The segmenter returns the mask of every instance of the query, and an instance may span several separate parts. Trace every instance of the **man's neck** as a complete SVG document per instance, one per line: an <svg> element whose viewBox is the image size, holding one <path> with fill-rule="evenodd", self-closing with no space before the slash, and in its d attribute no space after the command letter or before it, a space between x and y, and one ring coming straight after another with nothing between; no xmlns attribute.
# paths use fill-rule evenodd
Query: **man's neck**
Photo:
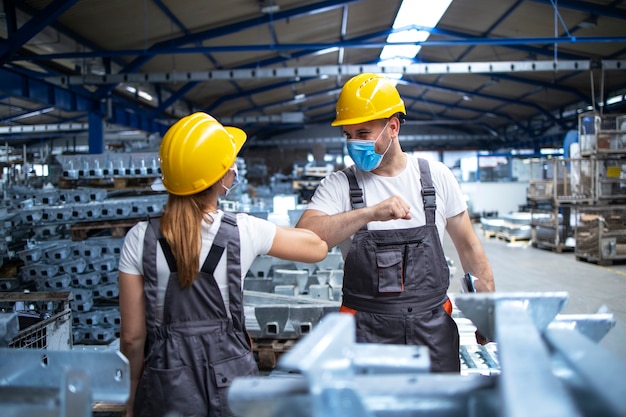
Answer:
<svg viewBox="0 0 626 417"><path fill-rule="evenodd" d="M394 153L393 157L388 160L385 164L374 170L371 172L379 176L392 177L397 176L403 172L406 167L407 163L407 157L405 153L400 150L396 153Z"/></svg>

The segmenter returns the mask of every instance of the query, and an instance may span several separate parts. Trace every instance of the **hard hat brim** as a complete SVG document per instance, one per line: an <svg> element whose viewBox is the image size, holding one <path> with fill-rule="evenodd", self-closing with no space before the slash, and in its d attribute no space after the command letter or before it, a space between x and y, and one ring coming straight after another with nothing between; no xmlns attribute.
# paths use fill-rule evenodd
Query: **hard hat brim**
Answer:
<svg viewBox="0 0 626 417"><path fill-rule="evenodd" d="M241 129L235 127L229 126L224 126L225 129L231 136L235 145L236 150L235 155L237 155L243 146L246 141L247 137L246 133Z"/></svg>

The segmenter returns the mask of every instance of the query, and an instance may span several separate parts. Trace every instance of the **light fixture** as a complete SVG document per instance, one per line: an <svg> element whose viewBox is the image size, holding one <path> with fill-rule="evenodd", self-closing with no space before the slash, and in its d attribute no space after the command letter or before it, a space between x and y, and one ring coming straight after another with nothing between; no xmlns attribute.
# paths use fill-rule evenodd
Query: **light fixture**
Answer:
<svg viewBox="0 0 626 417"><path fill-rule="evenodd" d="M3 122L15 121L37 116L45 114L53 111L55 107L48 107L42 109L33 111L19 115L14 116L4 119Z"/></svg>
<svg viewBox="0 0 626 417"><path fill-rule="evenodd" d="M280 11L280 6L278 5L271 5L269 6L265 6L261 8L261 12L264 14L271 14Z"/></svg>
<svg viewBox="0 0 626 417"><path fill-rule="evenodd" d="M597 16L593 15L589 15L582 21L578 24L578 27L584 29L593 29L597 27L598 20Z"/></svg>

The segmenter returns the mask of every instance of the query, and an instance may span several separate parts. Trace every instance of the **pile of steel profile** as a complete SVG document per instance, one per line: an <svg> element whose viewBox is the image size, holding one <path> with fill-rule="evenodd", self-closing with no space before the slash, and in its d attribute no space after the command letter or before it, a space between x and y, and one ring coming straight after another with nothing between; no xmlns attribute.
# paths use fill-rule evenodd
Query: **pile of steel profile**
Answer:
<svg viewBox="0 0 626 417"><path fill-rule="evenodd" d="M254 261L244 282L244 304L246 316L246 326L253 340L259 366L262 371L270 371L274 369L279 358L295 346L299 340L311 333L323 318L330 313L337 312L341 304L341 290L343 282L343 259L340 252L334 247L324 261L314 264L288 262L269 256L260 256ZM483 346L477 344L475 338L476 327L455 307L452 315L458 326L462 343L460 355L463 374L473 373L488 374L498 373L497 345L493 343ZM451 277L455 274L456 268L451 264Z"/></svg>
<svg viewBox="0 0 626 417"><path fill-rule="evenodd" d="M20 260L22 265L16 275L0 280L0 291L11 292L36 291L40 292L59 291L69 291L74 295L71 303L73 344L109 344L119 336L118 275L117 271L120 253L126 231L140 220L161 213L168 197L164 194L157 194L110 197L111 193L101 188L53 189L31 189L27 187L13 187L5 191L6 198L0 219L4 222L3 235L3 259Z"/></svg>

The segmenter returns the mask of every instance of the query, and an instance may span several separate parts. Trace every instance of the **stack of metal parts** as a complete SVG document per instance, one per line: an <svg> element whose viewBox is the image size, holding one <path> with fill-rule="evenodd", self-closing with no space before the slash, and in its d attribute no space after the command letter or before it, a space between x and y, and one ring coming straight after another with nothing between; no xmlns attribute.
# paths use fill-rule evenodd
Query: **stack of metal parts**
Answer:
<svg viewBox="0 0 626 417"><path fill-rule="evenodd" d="M596 344L615 324L612 314L565 315L559 314L567 299L567 293L481 293L456 295L454 302L460 309L486 337L497 342L501 372L490 374L430 374L429 354L426 347L355 343L354 319L351 315L332 313L324 317L313 331L280 358L276 371L264 378L237 378L229 390L229 403L234 413L242 417L275 416L301 417L464 416L626 416L626 364Z"/></svg>
<svg viewBox="0 0 626 417"><path fill-rule="evenodd" d="M142 153L109 154L109 153L90 155L61 155L55 156L63 168L63 177L69 179L96 179L116 177L158 177L161 173L158 161L158 154L155 152L146 152Z"/></svg>
<svg viewBox="0 0 626 417"><path fill-rule="evenodd" d="M119 336L118 275L117 269L123 238L104 233L97 227L115 224L116 220L132 225L139 219L162 212L167 199L166 194L109 198L109 191L101 188L55 189L37 190L24 187L15 187L6 191L6 213L2 217L4 223L3 236L6 247L6 258L19 258L24 264L17 276L0 280L0 291L71 291L73 295L72 304L73 338L75 344L109 344ZM80 233L79 238L84 240L76 241L76 227Z"/></svg>
<svg viewBox="0 0 626 417"><path fill-rule="evenodd" d="M312 264L285 261L269 256L260 256L254 261L244 282L244 304L247 328L254 341L259 364L262 370L273 369L276 364L276 359L291 348L298 340L310 333L325 315L338 311L341 304L341 292L343 281L343 259L340 252L335 248L330 252L325 260ZM475 343L475 326L454 306L452 315L458 325L461 338L461 349L460 356L463 374L475 373L490 374L499 372L496 344L484 346ZM452 261L448 259L451 278L455 276L457 270Z"/></svg>
<svg viewBox="0 0 626 417"><path fill-rule="evenodd" d="M517 239L526 240L530 239L532 234L531 227L531 213L525 212L513 212L497 218L481 218L481 227L486 236L496 236L508 240L513 240Z"/></svg>
<svg viewBox="0 0 626 417"><path fill-rule="evenodd" d="M106 402L122 404L128 399L130 387L130 375L128 362L122 354L116 351L45 351L45 355L37 349L16 349L0 348L0 408L3 416L32 416L85 417L92 416L93 404L97 402Z"/></svg>
<svg viewBox="0 0 626 417"><path fill-rule="evenodd" d="M296 296L324 301L340 300L343 280L343 259L340 252L335 248L330 251L325 259L316 263L291 262L278 259L268 255L262 255L257 257L251 266L248 275L244 281L244 289L254 291L279 294L289 296Z"/></svg>
<svg viewBox="0 0 626 417"><path fill-rule="evenodd" d="M119 296L117 270L123 239L103 237L77 242L67 240L36 242L17 254L25 263L21 270L20 283L24 286L31 284L38 291L72 291L73 299L71 304L73 324L73 339L75 344L108 344L118 337L120 320L117 300Z"/></svg>

